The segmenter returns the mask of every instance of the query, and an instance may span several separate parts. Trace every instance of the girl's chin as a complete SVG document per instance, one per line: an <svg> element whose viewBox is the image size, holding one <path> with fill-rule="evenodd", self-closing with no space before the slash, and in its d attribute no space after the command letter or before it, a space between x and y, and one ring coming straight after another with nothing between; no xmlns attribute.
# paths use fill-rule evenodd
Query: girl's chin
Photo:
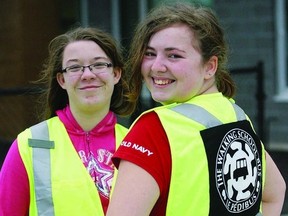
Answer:
<svg viewBox="0 0 288 216"><path fill-rule="evenodd" d="M170 104L170 101L166 98L161 97L157 97L153 96L155 97L152 96L153 100L157 102L162 104L163 105Z"/></svg>

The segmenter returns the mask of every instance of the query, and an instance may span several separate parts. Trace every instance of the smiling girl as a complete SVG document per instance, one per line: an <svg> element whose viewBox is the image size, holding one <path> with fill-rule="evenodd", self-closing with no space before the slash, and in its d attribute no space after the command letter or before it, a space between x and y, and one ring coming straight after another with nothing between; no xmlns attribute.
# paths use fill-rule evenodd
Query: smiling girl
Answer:
<svg viewBox="0 0 288 216"><path fill-rule="evenodd" d="M43 95L43 116L44 121L21 132L13 143L5 159L0 175L0 216L15 215L56 215L64 216L95 215L100 216L105 214L108 206L114 177L114 167L111 158L121 140L128 130L117 122L117 115L125 116L133 112L136 103L128 100L129 93L123 68L123 62L121 51L116 42L109 34L101 30L93 28L76 28L53 39L49 45L49 55L39 82L44 83L47 91Z"/></svg>
<svg viewBox="0 0 288 216"><path fill-rule="evenodd" d="M116 185L106 216L142 216L153 215L161 216L166 215L173 216L177 215L186 216L218 216L222 215L253 216L258 215L279 216L283 205L286 186L282 176L253 129L250 119L234 101L235 85L226 68L227 48L224 38L224 34L213 12L207 8L197 7L183 3L171 5L164 5L152 11L138 26L132 41L128 65L132 74L131 84L135 101L140 96L142 79L150 91L153 99L164 105L143 113L134 123L114 156L112 160L119 169ZM124 143L133 143L152 153L148 155L129 146Z"/></svg>

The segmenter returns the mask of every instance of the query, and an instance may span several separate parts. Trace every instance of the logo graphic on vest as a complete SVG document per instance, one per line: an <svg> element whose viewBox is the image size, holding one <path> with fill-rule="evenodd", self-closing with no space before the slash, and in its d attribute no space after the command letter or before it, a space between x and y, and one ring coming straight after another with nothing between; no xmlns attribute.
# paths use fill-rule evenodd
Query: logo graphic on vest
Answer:
<svg viewBox="0 0 288 216"><path fill-rule="evenodd" d="M216 156L216 162L215 177L217 189L220 197L227 210L232 213L237 213L242 212L252 207L257 202L261 189L261 161L259 153L257 150L256 144L252 136L244 130L237 128L226 133L222 140Z"/></svg>

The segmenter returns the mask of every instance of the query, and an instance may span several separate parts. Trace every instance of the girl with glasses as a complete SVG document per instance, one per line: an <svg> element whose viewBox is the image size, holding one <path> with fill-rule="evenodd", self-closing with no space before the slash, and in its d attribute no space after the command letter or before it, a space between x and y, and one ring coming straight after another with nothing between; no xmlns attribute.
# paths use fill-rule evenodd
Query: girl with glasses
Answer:
<svg viewBox="0 0 288 216"><path fill-rule="evenodd" d="M127 116L133 112L136 103L128 100L129 92L120 48L110 34L95 28L84 28L80 27L58 36L49 43L49 56L45 64L39 82L45 85L45 92L43 96L43 121L31 127L20 133L12 145L3 164L0 176L0 215L59 215L63 216L80 215L105 215L108 206L115 173L111 158L121 140L128 130L117 122L117 116Z"/></svg>

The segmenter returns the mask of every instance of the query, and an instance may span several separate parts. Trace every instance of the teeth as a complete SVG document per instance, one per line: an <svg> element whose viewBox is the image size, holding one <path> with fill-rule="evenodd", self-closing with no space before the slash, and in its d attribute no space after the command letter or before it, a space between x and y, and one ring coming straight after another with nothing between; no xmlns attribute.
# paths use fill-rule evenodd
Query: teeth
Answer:
<svg viewBox="0 0 288 216"><path fill-rule="evenodd" d="M159 85L163 85L168 84L171 82L168 80L158 80L154 79L154 82Z"/></svg>

